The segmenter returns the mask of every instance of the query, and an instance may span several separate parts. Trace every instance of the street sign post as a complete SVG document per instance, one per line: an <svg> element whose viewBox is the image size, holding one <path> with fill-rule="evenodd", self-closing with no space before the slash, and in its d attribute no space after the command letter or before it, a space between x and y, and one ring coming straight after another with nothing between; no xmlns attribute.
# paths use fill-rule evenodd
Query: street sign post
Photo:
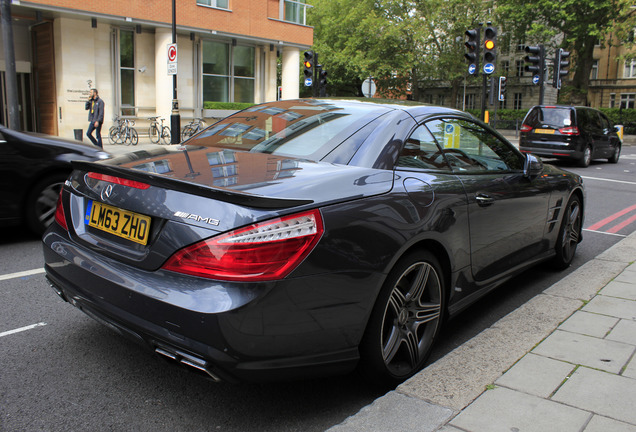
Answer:
<svg viewBox="0 0 636 432"><path fill-rule="evenodd" d="M362 87L362 91L364 96L368 98L370 98L374 96L377 90L376 85L372 79L373 78L369 77L363 82Z"/></svg>
<svg viewBox="0 0 636 432"><path fill-rule="evenodd" d="M167 44L168 61L167 66L167 71L168 75L177 75L177 43Z"/></svg>

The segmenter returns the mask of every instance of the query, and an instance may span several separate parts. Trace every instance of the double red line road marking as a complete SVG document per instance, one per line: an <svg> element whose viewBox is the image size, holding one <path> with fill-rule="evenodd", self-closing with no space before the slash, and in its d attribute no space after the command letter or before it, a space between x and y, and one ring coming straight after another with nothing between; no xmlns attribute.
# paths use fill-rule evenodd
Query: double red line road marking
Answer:
<svg viewBox="0 0 636 432"><path fill-rule="evenodd" d="M636 221L636 204L635 204L608 217L590 226L585 230L589 231L593 231L616 234L621 230ZM618 222L616 224L612 225L614 222Z"/></svg>

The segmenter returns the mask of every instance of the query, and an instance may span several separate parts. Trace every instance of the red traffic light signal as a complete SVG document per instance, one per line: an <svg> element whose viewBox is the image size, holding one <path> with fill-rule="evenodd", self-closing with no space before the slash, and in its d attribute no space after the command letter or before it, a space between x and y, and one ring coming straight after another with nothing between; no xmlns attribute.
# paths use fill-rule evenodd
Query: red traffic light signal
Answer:
<svg viewBox="0 0 636 432"><path fill-rule="evenodd" d="M467 51L464 55L465 59L470 63L468 64L474 65L474 70L477 71L479 70L480 41L480 31L481 30L477 29L466 30L465 34L468 38L465 44Z"/></svg>

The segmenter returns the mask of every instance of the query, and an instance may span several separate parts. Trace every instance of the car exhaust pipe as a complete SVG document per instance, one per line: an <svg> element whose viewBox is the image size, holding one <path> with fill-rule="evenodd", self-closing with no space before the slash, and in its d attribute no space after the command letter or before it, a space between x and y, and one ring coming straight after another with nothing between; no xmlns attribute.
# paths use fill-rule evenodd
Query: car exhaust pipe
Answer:
<svg viewBox="0 0 636 432"><path fill-rule="evenodd" d="M66 302L68 302L68 300L62 290L47 277L46 280L49 285L56 293L60 298Z"/></svg>
<svg viewBox="0 0 636 432"><path fill-rule="evenodd" d="M222 380L219 376L212 372L206 367L208 363L204 360L191 355L176 351L172 352L160 347L156 347L155 350L156 353L165 357L178 363L192 368L200 372L203 372L215 382L221 382Z"/></svg>

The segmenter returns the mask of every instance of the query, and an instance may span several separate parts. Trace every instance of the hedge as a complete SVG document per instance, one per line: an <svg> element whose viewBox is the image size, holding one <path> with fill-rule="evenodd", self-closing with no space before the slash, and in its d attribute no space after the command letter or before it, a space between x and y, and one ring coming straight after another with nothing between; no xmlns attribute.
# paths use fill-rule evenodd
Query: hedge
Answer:
<svg viewBox="0 0 636 432"><path fill-rule="evenodd" d="M222 102L204 101L204 109L225 110L242 110L250 107L254 105L253 103L238 103Z"/></svg>

